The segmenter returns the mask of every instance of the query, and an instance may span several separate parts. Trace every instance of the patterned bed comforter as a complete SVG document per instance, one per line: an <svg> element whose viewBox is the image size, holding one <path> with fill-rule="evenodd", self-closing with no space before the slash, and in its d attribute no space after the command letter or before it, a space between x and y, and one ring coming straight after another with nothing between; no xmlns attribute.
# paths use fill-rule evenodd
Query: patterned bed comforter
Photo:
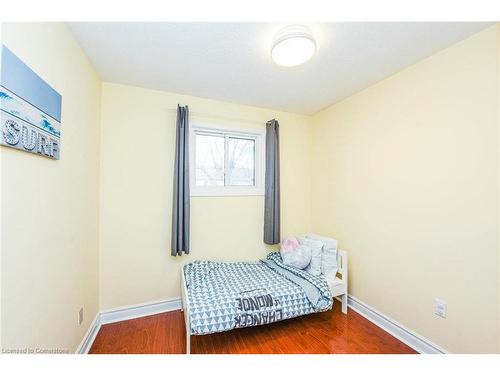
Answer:
<svg viewBox="0 0 500 375"><path fill-rule="evenodd" d="M266 260L255 262L243 262L227 263L208 261L195 261L184 266L184 270L187 289L191 334L200 335L265 324L330 309L332 305L332 297L325 278L321 276L314 276L304 271L284 265L279 254L275 252L268 255Z"/></svg>

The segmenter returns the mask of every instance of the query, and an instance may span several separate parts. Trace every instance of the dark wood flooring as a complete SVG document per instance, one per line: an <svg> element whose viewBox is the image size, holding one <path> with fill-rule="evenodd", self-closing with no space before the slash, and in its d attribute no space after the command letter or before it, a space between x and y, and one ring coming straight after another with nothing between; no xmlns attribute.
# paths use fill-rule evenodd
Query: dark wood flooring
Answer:
<svg viewBox="0 0 500 375"><path fill-rule="evenodd" d="M417 353L412 349L352 310L349 310L347 316L340 312L340 303L336 302L332 311L304 316L267 325L233 330L221 333L202 336L191 336L191 354L226 354L230 353L241 354L316 354L339 353L406 354ZM180 310L141 318L103 325L100 330L90 350L91 354L176 354L185 353L185 330L183 314Z"/></svg>

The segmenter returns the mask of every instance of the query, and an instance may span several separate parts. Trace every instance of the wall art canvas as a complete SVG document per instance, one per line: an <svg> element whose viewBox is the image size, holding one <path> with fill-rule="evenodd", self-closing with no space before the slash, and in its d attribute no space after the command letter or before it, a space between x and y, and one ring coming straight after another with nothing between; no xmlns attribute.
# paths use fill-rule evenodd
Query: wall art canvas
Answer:
<svg viewBox="0 0 500 375"><path fill-rule="evenodd" d="M60 159L61 117L62 96L49 85L6 47L1 44L0 49L0 110L1 132L0 145L6 146L54 159Z"/></svg>

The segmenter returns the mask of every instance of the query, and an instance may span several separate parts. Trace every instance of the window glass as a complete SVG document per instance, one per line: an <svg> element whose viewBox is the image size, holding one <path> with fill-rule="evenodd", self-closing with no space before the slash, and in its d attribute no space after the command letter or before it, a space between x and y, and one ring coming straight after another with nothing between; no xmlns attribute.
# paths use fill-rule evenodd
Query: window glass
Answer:
<svg viewBox="0 0 500 375"><path fill-rule="evenodd" d="M221 135L214 135L196 134L195 155L196 162L195 173L195 186L224 186L224 159L225 138Z"/></svg>
<svg viewBox="0 0 500 375"><path fill-rule="evenodd" d="M227 185L232 186L255 186L255 140L251 139L238 138L234 137L229 137L227 143L227 177Z"/></svg>

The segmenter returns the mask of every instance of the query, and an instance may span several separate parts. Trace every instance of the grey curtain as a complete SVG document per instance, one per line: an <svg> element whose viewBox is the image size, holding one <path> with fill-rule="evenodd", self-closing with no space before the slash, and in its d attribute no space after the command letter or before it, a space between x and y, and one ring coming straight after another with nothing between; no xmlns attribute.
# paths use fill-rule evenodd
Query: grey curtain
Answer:
<svg viewBox="0 0 500 375"><path fill-rule="evenodd" d="M178 105L177 111L175 156L174 177L172 218L171 251L172 256L182 255L182 253L189 254L190 218L190 199L189 176L189 111L188 106L182 107Z"/></svg>
<svg viewBox="0 0 500 375"><path fill-rule="evenodd" d="M264 224L264 242L267 244L278 244L280 241L280 172L279 149L279 122L274 119L266 123L266 159L265 182L265 201Z"/></svg>

